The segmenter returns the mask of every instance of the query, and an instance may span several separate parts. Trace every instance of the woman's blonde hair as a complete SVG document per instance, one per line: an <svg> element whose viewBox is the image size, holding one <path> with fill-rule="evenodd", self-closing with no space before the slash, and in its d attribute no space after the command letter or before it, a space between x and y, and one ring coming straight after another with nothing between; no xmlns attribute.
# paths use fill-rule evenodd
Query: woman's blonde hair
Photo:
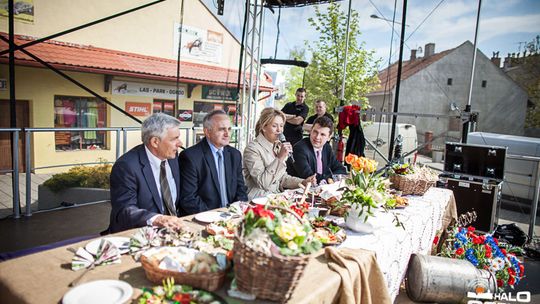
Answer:
<svg viewBox="0 0 540 304"><path fill-rule="evenodd" d="M283 119L284 123L286 119L285 114L281 111L272 107L267 107L261 111L261 114L256 124L255 128L256 136L258 136L261 132L263 128L264 127L273 121L275 117L279 116Z"/></svg>

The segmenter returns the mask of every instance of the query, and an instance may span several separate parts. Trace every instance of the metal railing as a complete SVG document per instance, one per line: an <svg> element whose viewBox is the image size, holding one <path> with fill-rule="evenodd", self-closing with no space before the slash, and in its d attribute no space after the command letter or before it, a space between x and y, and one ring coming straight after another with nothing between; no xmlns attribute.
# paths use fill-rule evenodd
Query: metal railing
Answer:
<svg viewBox="0 0 540 304"><path fill-rule="evenodd" d="M34 133L59 132L73 132L96 131L114 132L116 136L113 149L115 149L115 160L119 158L122 154L126 153L128 148L128 132L140 131L140 127L109 127L105 128L7 128L0 128L0 132L10 132L12 135L13 148L12 155L12 170L1 170L0 173L12 173L13 207L13 218L21 218L19 182L19 143L20 133L24 131L25 145L25 149L24 154L25 158L26 172L25 178L26 184L25 192L26 198L26 205L25 216L31 216L32 212L31 208L32 198L31 184L32 178L31 172L38 170L81 165L90 165L106 163L113 163L115 161L66 163L36 167L32 167L32 138ZM197 143L197 134L202 134L202 127L180 127L181 132L185 135L184 149ZM233 127L232 129L236 136L235 148L241 143L242 135L242 127ZM140 139L137 143L139 145ZM105 149L110 151L111 149Z"/></svg>
<svg viewBox="0 0 540 304"><path fill-rule="evenodd" d="M10 132L12 136L12 143L17 143L12 145L12 170L4 170L0 171L0 173L4 173L11 172L12 174L12 188L13 202L14 214L15 218L20 218L20 207L18 203L19 201L19 155L18 150L19 146L18 143L20 138L19 133L23 129L17 128L0 128L0 132ZM17 202L17 204L14 203Z"/></svg>
<svg viewBox="0 0 540 304"><path fill-rule="evenodd" d="M536 219L536 215L538 206L538 200L540 197L540 157L508 154L505 158L510 159L535 162L536 176L534 192L533 198L531 202L529 218L529 225L528 234L531 239L533 238Z"/></svg>

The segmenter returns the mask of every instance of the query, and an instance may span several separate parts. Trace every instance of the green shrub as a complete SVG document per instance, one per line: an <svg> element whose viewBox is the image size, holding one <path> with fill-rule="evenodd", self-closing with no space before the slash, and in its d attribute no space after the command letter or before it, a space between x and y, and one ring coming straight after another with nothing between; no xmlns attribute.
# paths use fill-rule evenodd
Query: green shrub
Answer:
<svg viewBox="0 0 540 304"><path fill-rule="evenodd" d="M110 184L109 179L112 167L109 163L90 167L81 166L73 167L68 172L56 174L46 181L44 183L52 192L58 192L64 189L74 187L97 188L110 189Z"/></svg>

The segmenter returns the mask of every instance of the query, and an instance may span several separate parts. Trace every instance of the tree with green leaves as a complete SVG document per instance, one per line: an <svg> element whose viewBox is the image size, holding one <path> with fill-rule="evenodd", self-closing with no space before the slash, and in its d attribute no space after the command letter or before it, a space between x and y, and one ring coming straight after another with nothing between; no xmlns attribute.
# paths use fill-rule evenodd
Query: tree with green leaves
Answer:
<svg viewBox="0 0 540 304"><path fill-rule="evenodd" d="M319 6L315 6L315 17L308 19L309 24L320 33L318 41L312 42L306 41L307 49L312 56L310 64L306 69L304 86L308 94L308 104L312 104L316 99L322 99L326 101L329 111L340 104L343 74L343 68L345 57L347 14L341 10L339 3L333 2L327 6L326 12L322 12ZM345 88L344 96L347 103L351 101L360 101L368 104L365 95L375 89L378 84L377 71L378 62L374 57L374 51L365 50L365 42L358 42L361 34L359 27L359 14L353 10L350 17L349 43L348 47ZM300 68L292 68L288 78L288 89L287 96L288 100L294 100L294 92L302 84L303 72L298 72ZM295 49L291 53L292 57L302 60L306 54L304 50Z"/></svg>

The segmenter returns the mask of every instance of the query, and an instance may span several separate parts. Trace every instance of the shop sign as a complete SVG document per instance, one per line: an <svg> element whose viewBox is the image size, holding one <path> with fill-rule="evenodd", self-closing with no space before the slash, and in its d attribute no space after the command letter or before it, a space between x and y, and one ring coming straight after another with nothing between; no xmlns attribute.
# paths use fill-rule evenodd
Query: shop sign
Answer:
<svg viewBox="0 0 540 304"><path fill-rule="evenodd" d="M169 86L153 84L139 83L124 81L120 81L112 80L112 94L115 95L143 96L158 98L175 99L177 91L175 86ZM186 86L182 85L178 89L178 98L186 98Z"/></svg>
<svg viewBox="0 0 540 304"><path fill-rule="evenodd" d="M152 104L150 103L130 102L126 102L125 105L125 111L134 116L149 116L151 113L151 108Z"/></svg>
<svg viewBox="0 0 540 304"><path fill-rule="evenodd" d="M203 85L202 88L202 98L204 99L221 100L233 101L237 100L237 96L236 89L234 88L230 88L211 86L207 86Z"/></svg>
<svg viewBox="0 0 540 304"><path fill-rule="evenodd" d="M193 120L193 110L187 110L179 109L178 114L178 119L181 121L186 121L188 122Z"/></svg>

